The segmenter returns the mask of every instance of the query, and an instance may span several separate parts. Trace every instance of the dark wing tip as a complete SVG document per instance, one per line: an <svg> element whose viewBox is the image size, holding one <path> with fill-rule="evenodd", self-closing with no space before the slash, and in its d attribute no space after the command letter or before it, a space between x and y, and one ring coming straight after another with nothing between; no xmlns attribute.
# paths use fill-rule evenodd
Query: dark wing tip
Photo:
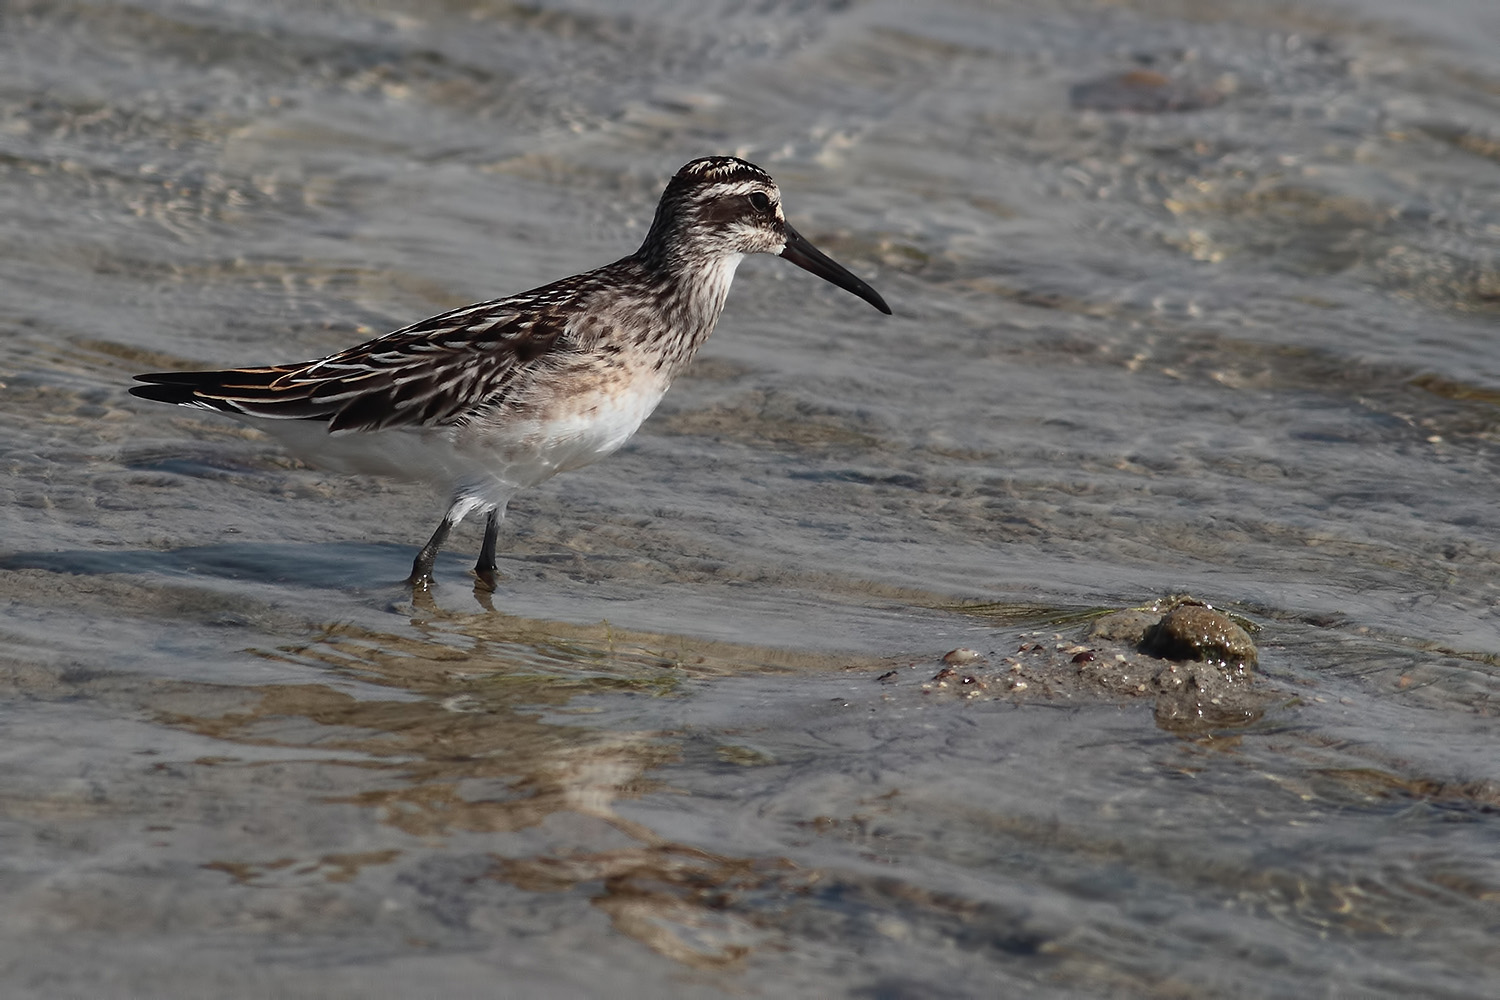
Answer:
<svg viewBox="0 0 1500 1000"><path fill-rule="evenodd" d="M270 384L284 369L267 368L218 371L188 371L147 373L134 376L135 380L144 384L129 387L131 395L154 401L180 405L188 404L218 409L228 412L241 412L244 393L250 393L248 400L266 392Z"/></svg>
<svg viewBox="0 0 1500 1000"><path fill-rule="evenodd" d="M192 380L182 377L193 373L151 373L134 376L136 380L148 384L132 386L128 389L132 395L149 400L174 404L184 404L193 401L196 380Z"/></svg>

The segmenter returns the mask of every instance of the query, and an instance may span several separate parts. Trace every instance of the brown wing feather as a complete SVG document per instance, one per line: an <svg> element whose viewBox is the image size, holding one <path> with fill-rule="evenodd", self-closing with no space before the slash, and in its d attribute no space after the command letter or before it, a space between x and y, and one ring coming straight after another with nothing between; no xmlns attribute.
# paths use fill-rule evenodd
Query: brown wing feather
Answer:
<svg viewBox="0 0 1500 1000"><path fill-rule="evenodd" d="M317 361L224 371L156 373L136 376L144 385L131 387L132 394L148 399L272 419L327 420L330 433L457 423L503 394L519 372L566 346L569 319L576 314L575 300L599 285L598 271L560 281L522 295L477 304L444 313Z"/></svg>

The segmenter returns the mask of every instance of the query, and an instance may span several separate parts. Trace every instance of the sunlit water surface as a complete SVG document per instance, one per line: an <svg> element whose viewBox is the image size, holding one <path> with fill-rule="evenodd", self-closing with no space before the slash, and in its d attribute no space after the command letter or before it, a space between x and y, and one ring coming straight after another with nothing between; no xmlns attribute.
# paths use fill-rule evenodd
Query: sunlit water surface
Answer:
<svg viewBox="0 0 1500 1000"><path fill-rule="evenodd" d="M6 997L816 996L1463 997L1493 994L1500 971L1500 749L1495 717L1500 651L1500 12L1487 0L1278 4L1161 0L901 4L20 2L0 8L0 859L0 974ZM502 590L488 599L469 586L477 525L458 532L429 601L398 586L441 506L419 488L319 474L233 422L152 405L124 394L135 372L312 358L451 306L524 289L632 251L675 167L710 152L739 152L772 170L798 228L883 291L893 318L773 258L746 261L715 339L632 444L608 461L519 497L503 535ZM1164 726L1148 698L933 682L946 650L971 646L1001 673L1021 645L1081 643L1090 610L1136 605L1188 592L1257 627L1260 709L1235 720Z"/></svg>

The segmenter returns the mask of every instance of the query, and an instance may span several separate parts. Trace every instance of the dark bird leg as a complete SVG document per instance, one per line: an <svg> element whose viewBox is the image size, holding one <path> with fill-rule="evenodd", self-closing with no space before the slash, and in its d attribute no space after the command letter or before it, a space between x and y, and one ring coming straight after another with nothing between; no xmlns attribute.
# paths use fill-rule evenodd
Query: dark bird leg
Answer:
<svg viewBox="0 0 1500 1000"><path fill-rule="evenodd" d="M483 588L493 591L497 589L498 579L496 560L497 539L500 522L503 516L503 507L496 507L489 512L482 546L474 572Z"/></svg>
<svg viewBox="0 0 1500 1000"><path fill-rule="evenodd" d="M432 570L437 556L452 528L462 518L465 508L459 501L455 500L430 538L416 557L407 584L415 589L424 590L430 587L433 581Z"/></svg>

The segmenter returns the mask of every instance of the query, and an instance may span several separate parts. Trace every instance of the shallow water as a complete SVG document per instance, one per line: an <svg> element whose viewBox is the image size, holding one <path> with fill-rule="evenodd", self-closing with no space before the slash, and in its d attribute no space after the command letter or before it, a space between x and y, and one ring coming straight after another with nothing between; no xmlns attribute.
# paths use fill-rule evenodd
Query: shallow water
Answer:
<svg viewBox="0 0 1500 1000"><path fill-rule="evenodd" d="M1500 345L1500 19L1486 0L1272 4L1158 0L906 4L101 4L41 0L0 9L0 678L0 972L8 996L1174 996L1476 996L1493 992L1500 907L1500 616ZM796 226L886 295L892 318L778 260L746 261L715 339L625 451L517 498L503 538L501 592L475 596L467 575L480 530L467 524L444 555L431 601L398 587L440 504L414 487L319 474L238 425L128 398L135 372L311 358L448 307L525 288L629 253L675 167L710 151L746 154L776 175ZM1257 630L1256 710L1169 725L1150 699L1078 687L1068 666L1046 684L934 682L946 650L972 646L1001 677L1022 645L1070 655L1097 609L1138 605L1180 591L1228 608Z"/></svg>

